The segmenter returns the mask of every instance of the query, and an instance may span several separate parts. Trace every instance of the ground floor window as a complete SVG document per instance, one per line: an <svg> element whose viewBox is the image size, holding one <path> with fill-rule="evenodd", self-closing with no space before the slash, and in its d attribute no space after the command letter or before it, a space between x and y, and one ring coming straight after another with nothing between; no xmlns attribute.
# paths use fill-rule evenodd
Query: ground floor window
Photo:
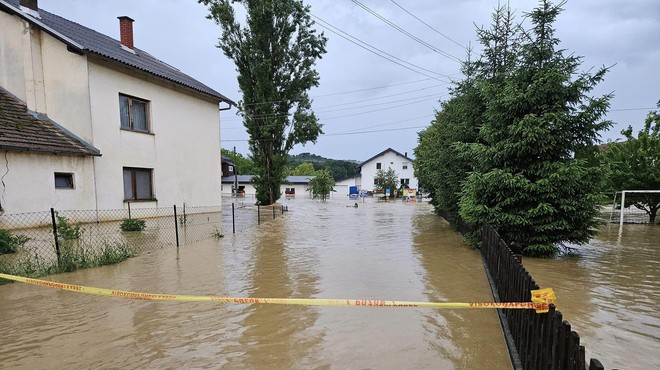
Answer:
<svg viewBox="0 0 660 370"><path fill-rule="evenodd" d="M65 173L55 172L54 175L54 184L56 189L74 189L73 174L71 173Z"/></svg>
<svg viewBox="0 0 660 370"><path fill-rule="evenodd" d="M153 191L152 169L140 168L124 167L123 170L124 194L124 200L130 201L131 200L154 200Z"/></svg>
<svg viewBox="0 0 660 370"><path fill-rule="evenodd" d="M401 185L409 185L410 179L404 178L399 179L401 180Z"/></svg>

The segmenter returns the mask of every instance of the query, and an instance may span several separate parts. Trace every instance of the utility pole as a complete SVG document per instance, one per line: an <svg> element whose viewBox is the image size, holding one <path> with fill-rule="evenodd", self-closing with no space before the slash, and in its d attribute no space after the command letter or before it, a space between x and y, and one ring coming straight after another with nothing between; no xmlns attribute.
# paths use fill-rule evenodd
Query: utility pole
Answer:
<svg viewBox="0 0 660 370"><path fill-rule="evenodd" d="M234 164L233 168L234 176L234 186L233 190L234 196L238 197L238 187L237 174L236 157L237 159L236 152L236 148L234 145L233 149L234 157Z"/></svg>

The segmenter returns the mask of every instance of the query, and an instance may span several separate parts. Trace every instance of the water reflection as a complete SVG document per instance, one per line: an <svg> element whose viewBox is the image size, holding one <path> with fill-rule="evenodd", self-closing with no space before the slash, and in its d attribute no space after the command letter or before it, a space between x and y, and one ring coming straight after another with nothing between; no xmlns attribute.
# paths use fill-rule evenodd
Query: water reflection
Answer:
<svg viewBox="0 0 660 370"><path fill-rule="evenodd" d="M660 300L660 228L649 225L624 225L623 233L619 235L619 225L611 224L601 229L598 235L590 244L580 248L580 256L551 260L524 259L524 263L539 285L554 288L557 293L559 308L580 335L582 344L586 344L587 356L599 358L607 368L638 369L660 369L660 315L657 310Z"/></svg>
<svg viewBox="0 0 660 370"><path fill-rule="evenodd" d="M488 311L446 311L423 309L279 306L170 302L144 302L82 295L20 284L0 285L0 314L5 329L0 337L0 368L143 368L310 369L343 368L414 369L432 368L459 369L506 368L510 366L495 313ZM191 246L159 250L116 265L54 276L49 279L77 284L146 292L259 297L359 298L369 299L487 301L491 300L478 253L461 245L461 239L425 204L383 203L360 203L358 208L351 207L354 202L335 200L323 203L307 200L290 200L287 215L219 240L212 239Z"/></svg>

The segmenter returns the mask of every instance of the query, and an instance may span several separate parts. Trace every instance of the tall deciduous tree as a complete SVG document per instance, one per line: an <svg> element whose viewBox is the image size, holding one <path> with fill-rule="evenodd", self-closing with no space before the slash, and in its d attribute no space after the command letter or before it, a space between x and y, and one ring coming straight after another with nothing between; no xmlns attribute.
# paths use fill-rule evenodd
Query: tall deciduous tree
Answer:
<svg viewBox="0 0 660 370"><path fill-rule="evenodd" d="M254 179L257 199L261 204L273 204L280 196L280 185L283 181L288 152L296 145L315 141L322 132L320 123L312 110L308 92L311 87L318 86L319 76L314 67L315 62L325 53L326 38L314 30L308 7L300 0L198 0L209 7L211 17L222 29L219 46L227 56L234 61L238 74L238 84L244 96L238 107L249 136L249 145L251 156L257 167ZM242 25L237 19L234 7L240 5L245 9L246 18Z"/></svg>
<svg viewBox="0 0 660 370"><path fill-rule="evenodd" d="M595 233L599 211L597 189L600 171L573 157L575 152L593 144L598 139L600 130L609 127L610 123L601 120L608 108L610 95L592 98L587 95L603 78L608 69L602 68L593 73L580 73L581 58L566 54L559 48L553 25L561 9L561 5L554 5L548 0L542 0L537 8L528 14L532 29L523 32L515 51L515 64L496 84L486 82L482 93L487 105L477 143L470 145L468 153L474 160L474 169L463 186L460 214L466 221L476 225L483 219L492 224L514 249L531 256L554 256L558 251L558 244L565 242L585 244Z"/></svg>
<svg viewBox="0 0 660 370"><path fill-rule="evenodd" d="M638 132L637 137L633 137L633 130L630 126L621 132L627 140L617 143L610 143L603 153L604 164L609 170L608 172L612 189L616 191L623 190L660 190L660 111L651 111L647 116L643 128ZM649 217L649 222L655 223L657 213L660 208L660 193L644 193L640 194L630 193L626 195L626 206L632 205L645 211ZM657 107L660 108L660 100Z"/></svg>

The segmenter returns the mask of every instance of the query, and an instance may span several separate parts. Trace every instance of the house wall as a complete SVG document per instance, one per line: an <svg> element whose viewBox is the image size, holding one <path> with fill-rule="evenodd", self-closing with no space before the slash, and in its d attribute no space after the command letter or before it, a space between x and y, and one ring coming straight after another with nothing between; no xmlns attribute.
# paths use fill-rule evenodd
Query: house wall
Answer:
<svg viewBox="0 0 660 370"><path fill-rule="evenodd" d="M407 159L393 152L389 151L382 155L368 162L364 163L361 169L361 188L370 191L374 191L374 179L377 171L376 164L381 162L381 170L386 171L390 168L394 169L399 179L405 178L409 178L409 187L417 189L418 185L417 179L414 176L413 163ZM407 163L407 169L403 170L403 162ZM400 184L400 180L396 183Z"/></svg>
<svg viewBox="0 0 660 370"><path fill-rule="evenodd" d="M66 45L45 32L33 27L27 22L6 13L0 12L0 69L0 85L25 102L30 110L46 114L53 120L78 136L89 142L92 141L90 120L87 57L69 52Z"/></svg>
<svg viewBox="0 0 660 370"><path fill-rule="evenodd" d="M208 101L168 86L156 83L139 75L128 74L100 61L89 62L89 83L94 146L101 150L104 156L96 160L96 175L98 186L99 208L108 209L120 208L124 205L123 180L123 167L153 168L153 191L157 201L133 203L135 207L152 207L186 203L192 206L219 206L221 202L221 190L218 185L221 177L221 167L219 137L219 119L218 102ZM119 98L120 93L140 98L149 101L150 134L121 130L120 125Z"/></svg>
<svg viewBox="0 0 660 370"><path fill-rule="evenodd" d="M4 184L0 183L0 201L5 214L10 214L47 211L51 208L67 210L74 209L86 210L95 208L93 159L90 157L60 156L22 152L0 152L7 156L0 170ZM73 173L74 189L56 189L54 183L54 172Z"/></svg>
<svg viewBox="0 0 660 370"><path fill-rule="evenodd" d="M28 23L15 16L10 15L4 12L0 12L0 62L0 85L11 92L22 100L28 103L28 108L35 110L34 86L32 49L35 44L35 39L39 31L32 29Z"/></svg>

